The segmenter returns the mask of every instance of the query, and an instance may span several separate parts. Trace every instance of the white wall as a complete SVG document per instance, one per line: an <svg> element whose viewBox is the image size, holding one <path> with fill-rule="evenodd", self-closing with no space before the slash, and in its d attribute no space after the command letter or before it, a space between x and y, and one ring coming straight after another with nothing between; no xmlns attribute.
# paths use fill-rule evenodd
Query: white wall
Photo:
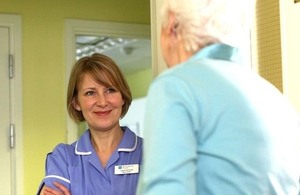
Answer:
<svg viewBox="0 0 300 195"><path fill-rule="evenodd" d="M146 97L142 97L144 98L138 98L133 100L125 117L120 120L120 125L123 126L127 126L134 132L139 136L143 137L144 116L144 112L145 108Z"/></svg>
<svg viewBox="0 0 300 195"><path fill-rule="evenodd" d="M281 31L282 51L282 59L283 81L283 92L290 100L295 107L300 113L300 3L294 3L294 0L280 0Z"/></svg>

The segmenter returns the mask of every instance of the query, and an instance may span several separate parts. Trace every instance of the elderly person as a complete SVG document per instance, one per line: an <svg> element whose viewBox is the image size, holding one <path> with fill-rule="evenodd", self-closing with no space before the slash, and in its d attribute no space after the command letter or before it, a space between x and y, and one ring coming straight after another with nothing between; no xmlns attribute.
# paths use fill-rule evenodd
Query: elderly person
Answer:
<svg viewBox="0 0 300 195"><path fill-rule="evenodd" d="M246 195L273 195L277 194L286 195L297 195L299 190L300 160L300 129L299 116L286 99L274 86L259 76L249 68L249 62L242 60L239 54L238 44L249 30L250 21L255 2L251 0L164 0L162 11L163 18L161 32L161 46L164 59L169 68L155 79L150 87L147 100L144 133L144 159L138 187L138 195Z"/></svg>
<svg viewBox="0 0 300 195"><path fill-rule="evenodd" d="M67 107L70 117L77 123L86 121L88 128L74 144L58 144L53 151L48 154L46 162L46 174L41 184L39 194L92 195L96 194L111 195L135 195L139 174L139 167L142 157L142 146L143 140L128 128L124 126L120 126L119 121L127 112L132 100L131 92L125 79L122 73L115 62L110 58L104 55L95 53L96 54L79 59L74 66L71 73L68 86L67 99Z"/></svg>

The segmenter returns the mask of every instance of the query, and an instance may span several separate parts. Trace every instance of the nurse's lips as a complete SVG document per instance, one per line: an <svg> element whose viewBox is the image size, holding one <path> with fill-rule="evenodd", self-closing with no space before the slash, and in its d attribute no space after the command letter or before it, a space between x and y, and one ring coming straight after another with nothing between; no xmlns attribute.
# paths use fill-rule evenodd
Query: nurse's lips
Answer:
<svg viewBox="0 0 300 195"><path fill-rule="evenodd" d="M100 116L104 116L107 115L112 111L108 110L110 111L99 111L94 113L98 115Z"/></svg>

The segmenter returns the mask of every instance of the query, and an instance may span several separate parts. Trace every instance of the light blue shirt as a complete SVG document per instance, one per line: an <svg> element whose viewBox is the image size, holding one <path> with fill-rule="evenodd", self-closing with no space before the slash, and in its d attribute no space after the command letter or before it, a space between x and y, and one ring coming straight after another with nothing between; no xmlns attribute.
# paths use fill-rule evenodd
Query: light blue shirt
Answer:
<svg viewBox="0 0 300 195"><path fill-rule="evenodd" d="M144 132L144 161L138 187L138 195L276 195L297 195L299 188L300 162L300 129L299 116L277 89L248 68L249 66L240 64L238 50L229 46L220 44L214 44L203 49L187 61L166 71L156 78L149 90L146 108Z"/></svg>
<svg viewBox="0 0 300 195"><path fill-rule="evenodd" d="M89 129L79 138L79 140L71 145L65 144L60 144L52 151L54 152L48 154L46 162L46 175L42 182L46 185L56 189L52 182L56 181L64 185L70 190L72 195L135 195L139 173L119 174L115 174L115 169L122 168L122 165L132 165L136 166L141 164L142 154L142 148L143 140L126 127L121 127L124 131L124 135L120 144L109 160L105 168L101 164L99 159L91 143Z"/></svg>

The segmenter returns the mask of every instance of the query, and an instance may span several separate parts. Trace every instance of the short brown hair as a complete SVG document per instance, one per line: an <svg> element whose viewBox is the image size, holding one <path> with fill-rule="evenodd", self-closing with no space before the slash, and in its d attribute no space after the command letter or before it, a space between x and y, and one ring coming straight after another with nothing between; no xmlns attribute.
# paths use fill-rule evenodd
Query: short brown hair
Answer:
<svg viewBox="0 0 300 195"><path fill-rule="evenodd" d="M78 87L82 81L84 75L87 74L91 75L97 83L108 87L113 86L120 92L125 103L122 108L121 118L124 117L128 110L132 100L131 92L127 82L123 74L116 63L112 59L105 55L97 53L95 53L90 56L83 57L76 62L73 67L70 76L68 85L67 96L67 109L70 116L73 120L77 123L85 121L84 116L83 118L82 112L75 109L72 104L73 99L77 97Z"/></svg>

